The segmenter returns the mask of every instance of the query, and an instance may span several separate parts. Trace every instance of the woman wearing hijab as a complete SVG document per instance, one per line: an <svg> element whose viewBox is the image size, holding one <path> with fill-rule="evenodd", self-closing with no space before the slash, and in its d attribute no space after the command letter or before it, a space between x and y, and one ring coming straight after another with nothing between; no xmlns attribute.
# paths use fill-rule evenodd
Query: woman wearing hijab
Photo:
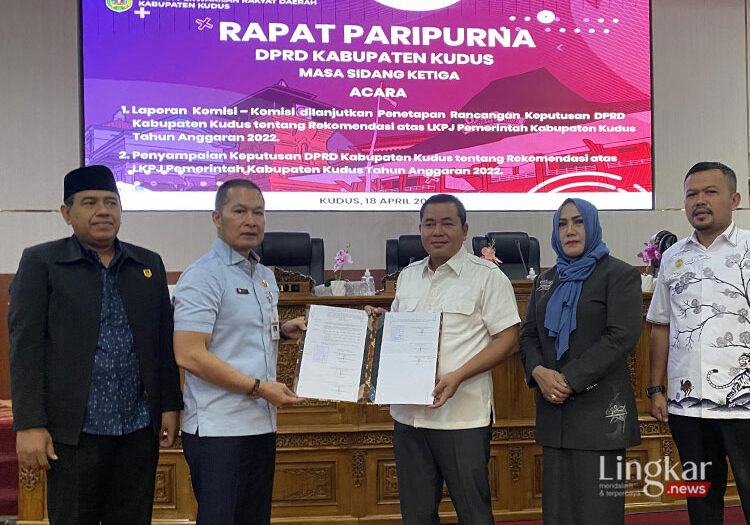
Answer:
<svg viewBox="0 0 750 525"><path fill-rule="evenodd" d="M536 440L543 448L543 518L545 524L624 524L624 484L617 480L618 464L621 472L625 472L625 448L640 444L638 419L627 359L639 339L642 326L642 298L639 272L633 267L611 256L602 236L597 210L588 200L567 199L554 215L552 246L557 255L556 265L540 275L535 280L520 340L521 356L525 369L527 384L536 390Z"/></svg>

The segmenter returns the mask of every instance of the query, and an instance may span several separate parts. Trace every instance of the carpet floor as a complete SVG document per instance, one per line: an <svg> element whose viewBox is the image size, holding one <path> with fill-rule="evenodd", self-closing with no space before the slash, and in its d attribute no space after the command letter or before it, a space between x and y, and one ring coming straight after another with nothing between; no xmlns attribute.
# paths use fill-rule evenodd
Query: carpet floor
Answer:
<svg viewBox="0 0 750 525"><path fill-rule="evenodd" d="M632 514L626 515L625 525L689 525L689 521L687 511L669 511ZM725 507L724 520L724 525L746 525L741 506ZM497 525L541 525L544 523L540 520L533 520L529 521L499 522Z"/></svg>
<svg viewBox="0 0 750 525"><path fill-rule="evenodd" d="M8 401L0 401L0 516L17 515L18 481L18 467L15 450L15 433L12 429L12 410Z"/></svg>

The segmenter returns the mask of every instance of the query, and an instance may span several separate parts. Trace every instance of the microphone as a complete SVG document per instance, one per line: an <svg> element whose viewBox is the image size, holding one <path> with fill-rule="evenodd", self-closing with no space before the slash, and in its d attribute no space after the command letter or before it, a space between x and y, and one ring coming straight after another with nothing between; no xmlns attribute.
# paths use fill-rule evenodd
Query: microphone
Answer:
<svg viewBox="0 0 750 525"><path fill-rule="evenodd" d="M528 276L529 272L529 269L524 258L522 251L520 247L520 242L517 238L515 242L517 249L526 273Z"/></svg>

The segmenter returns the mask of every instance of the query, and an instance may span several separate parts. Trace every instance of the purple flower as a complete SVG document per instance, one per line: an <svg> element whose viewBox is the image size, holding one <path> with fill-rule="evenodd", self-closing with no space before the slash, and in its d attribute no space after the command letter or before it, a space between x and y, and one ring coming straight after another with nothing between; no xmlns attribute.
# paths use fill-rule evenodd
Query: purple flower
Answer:
<svg viewBox="0 0 750 525"><path fill-rule="evenodd" d="M647 264L654 260L659 260L661 257L661 253L660 253L656 244L647 241L644 245L646 247L643 251L638 253L637 256L641 258L643 262Z"/></svg>
<svg viewBox="0 0 750 525"><path fill-rule="evenodd" d="M341 270L345 264L350 264L353 262L352 258L349 253L343 250L339 250L336 255L334 264L333 269L335 272Z"/></svg>

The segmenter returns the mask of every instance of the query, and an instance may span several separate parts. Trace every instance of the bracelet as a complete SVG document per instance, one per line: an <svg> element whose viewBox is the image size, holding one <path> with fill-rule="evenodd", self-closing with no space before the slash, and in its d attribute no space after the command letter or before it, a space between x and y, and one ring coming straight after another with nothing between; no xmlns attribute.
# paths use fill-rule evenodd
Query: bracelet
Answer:
<svg viewBox="0 0 750 525"><path fill-rule="evenodd" d="M255 378L255 382L251 390L248 392L251 397L257 398L259 395L259 389L261 382L260 378Z"/></svg>
<svg viewBox="0 0 750 525"><path fill-rule="evenodd" d="M284 333L282 328L283 324L282 323L279 327L279 331L280 339L284 340L288 340L292 338L289 337Z"/></svg>

